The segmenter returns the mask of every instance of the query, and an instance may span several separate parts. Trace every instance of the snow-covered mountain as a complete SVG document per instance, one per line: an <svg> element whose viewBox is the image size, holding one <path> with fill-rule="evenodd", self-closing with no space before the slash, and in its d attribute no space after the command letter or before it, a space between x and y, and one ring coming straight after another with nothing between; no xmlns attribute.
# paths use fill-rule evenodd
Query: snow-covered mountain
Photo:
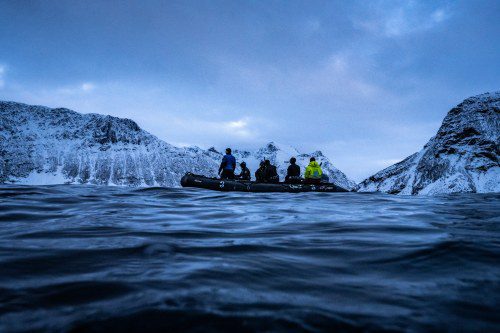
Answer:
<svg viewBox="0 0 500 333"><path fill-rule="evenodd" d="M252 179L261 161L269 159L271 163L277 166L279 176L281 181L283 181L287 172L290 158L294 156L297 160L296 164L300 166L303 175L306 167L309 163L310 157L314 156L319 164L321 162L323 171L329 178L330 182L347 189L351 189L355 187L356 183L348 178L344 173L337 169L321 151L317 151L310 154L305 154L301 153L296 149L287 145L271 142L261 148L256 150L243 150L233 149L233 154L237 160L238 164L243 161L245 161L252 174ZM208 150L215 161L220 161L223 155L213 147ZM240 170L238 165L237 174Z"/></svg>
<svg viewBox="0 0 500 333"><path fill-rule="evenodd" d="M142 129L132 120L94 114L82 114L66 109L58 108L54 109L11 102L0 102L0 183L43 184L82 183L113 185L148 186L179 186L179 179L188 171L215 176L218 165L207 152L197 148L178 148L166 143Z"/></svg>
<svg viewBox="0 0 500 333"><path fill-rule="evenodd" d="M404 160L383 170L368 178L358 185L358 191L379 191L400 194L440 194L458 192L500 192L500 166L499 162L500 148L500 92L494 92L468 98L449 111L436 135L426 144L422 150L408 157Z"/></svg>
<svg viewBox="0 0 500 333"><path fill-rule="evenodd" d="M12 102L0 102L0 183L38 184L36 185L71 183L138 186L164 186L173 187L180 186L180 178L187 172L212 176L216 175L222 155L213 149L205 150L197 147L179 148L171 145L143 130L132 120L94 114L81 114L67 109L59 108L55 109ZM254 152L234 150L237 161L246 161L253 173L262 159L269 159L278 166L281 178L283 180L289 158L295 156L300 166L305 167L310 156L316 156L319 162L323 162L323 169L333 182L345 188L352 188L355 184L333 166L321 152L305 155L290 147L271 143Z"/></svg>

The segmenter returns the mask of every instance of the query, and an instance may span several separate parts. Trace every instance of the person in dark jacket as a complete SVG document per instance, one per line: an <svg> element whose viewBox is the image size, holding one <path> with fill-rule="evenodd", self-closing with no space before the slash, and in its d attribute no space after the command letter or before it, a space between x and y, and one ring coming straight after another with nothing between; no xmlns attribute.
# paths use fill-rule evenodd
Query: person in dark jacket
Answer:
<svg viewBox="0 0 500 333"><path fill-rule="evenodd" d="M221 164L219 168L218 174L220 175L221 179L233 179L235 178L234 171L236 167L236 161L235 157L231 154L231 150L232 149L228 148L226 150L226 154L223 158Z"/></svg>
<svg viewBox="0 0 500 333"><path fill-rule="evenodd" d="M293 157L290 160L290 164L287 169L287 174L285 178L285 182L290 183L300 183L301 181L300 172L300 168L296 163L296 159L297 158Z"/></svg>
<svg viewBox="0 0 500 333"><path fill-rule="evenodd" d="M251 174L250 170L246 167L246 162L242 161L244 162L240 163L241 171L237 178L243 180L248 180L248 182L251 178Z"/></svg>
<svg viewBox="0 0 500 333"><path fill-rule="evenodd" d="M269 160L265 160L265 182L272 183L278 183L279 181L279 177L277 171L276 166L272 165Z"/></svg>
<svg viewBox="0 0 500 333"><path fill-rule="evenodd" d="M260 164L259 168L256 170L255 174L256 182L264 182L265 180L265 165L264 161L261 161Z"/></svg>

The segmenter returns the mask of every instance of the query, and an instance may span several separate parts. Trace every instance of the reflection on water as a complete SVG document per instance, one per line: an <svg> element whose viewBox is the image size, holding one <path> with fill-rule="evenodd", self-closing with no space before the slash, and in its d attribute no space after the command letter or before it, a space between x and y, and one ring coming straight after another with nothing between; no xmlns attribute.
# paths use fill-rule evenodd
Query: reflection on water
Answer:
<svg viewBox="0 0 500 333"><path fill-rule="evenodd" d="M209 192L205 190L152 188L142 189L78 186L2 186L0 190L0 331L147 331L363 331L496 330L499 323L497 315L500 298L500 194L477 195L469 194L434 197L403 197L378 194L331 193L273 194Z"/></svg>

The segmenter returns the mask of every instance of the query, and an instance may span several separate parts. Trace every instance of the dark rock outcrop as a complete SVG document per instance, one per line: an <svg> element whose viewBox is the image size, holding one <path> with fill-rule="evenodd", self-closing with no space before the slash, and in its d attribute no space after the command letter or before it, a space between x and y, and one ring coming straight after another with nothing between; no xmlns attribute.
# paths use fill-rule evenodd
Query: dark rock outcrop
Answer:
<svg viewBox="0 0 500 333"><path fill-rule="evenodd" d="M410 156L404 160L379 172L365 180L358 185L358 191L379 191L398 194L435 194L459 192L500 192L500 166L499 162L500 148L500 92L484 94L468 98L449 111L436 135L427 143L421 151Z"/></svg>

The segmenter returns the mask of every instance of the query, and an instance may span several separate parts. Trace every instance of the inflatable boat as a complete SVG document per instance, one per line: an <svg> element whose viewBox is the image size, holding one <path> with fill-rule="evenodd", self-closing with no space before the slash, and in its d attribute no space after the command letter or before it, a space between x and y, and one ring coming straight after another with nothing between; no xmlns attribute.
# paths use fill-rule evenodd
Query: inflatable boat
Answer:
<svg viewBox="0 0 500 333"><path fill-rule="evenodd" d="M278 183L259 183L252 181L234 180L213 178L187 173L181 180L181 185L184 187L194 187L220 191L258 192L330 192L349 192L348 190L331 183L310 184L298 183L300 184Z"/></svg>

